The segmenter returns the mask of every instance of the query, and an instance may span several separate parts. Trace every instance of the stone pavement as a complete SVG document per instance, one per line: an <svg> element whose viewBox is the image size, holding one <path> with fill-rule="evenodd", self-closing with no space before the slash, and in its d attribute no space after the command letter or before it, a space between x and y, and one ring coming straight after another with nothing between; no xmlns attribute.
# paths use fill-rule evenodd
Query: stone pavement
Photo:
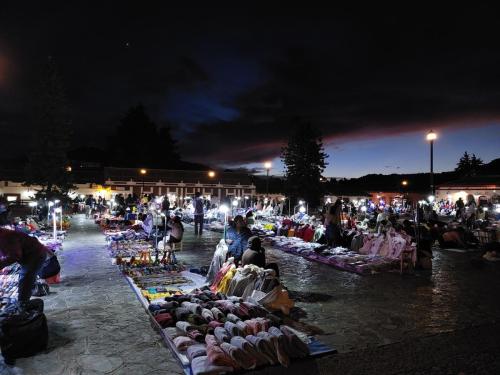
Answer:
<svg viewBox="0 0 500 375"><path fill-rule="evenodd" d="M49 348L47 352L34 357L18 360L14 368L7 368L0 361L0 374L47 375L126 375L145 374L149 375L170 374L178 374L183 373L170 353L162 344L160 336L152 329L146 314L127 282L111 262L106 250L104 238L93 222L80 215L74 218L71 230L59 258L62 265L62 283L52 287L50 296L44 297L46 314L49 324Z"/></svg>
<svg viewBox="0 0 500 375"><path fill-rule="evenodd" d="M318 339L339 349L339 354L295 363L288 369L273 367L255 373L272 375L319 374L500 374L500 297L500 264L487 264L480 268L470 262L475 253L436 252L433 271L402 277L397 274L362 276L336 270L326 265L311 262L276 249L267 248L267 260L279 263L283 281L295 299L302 319L325 331ZM15 368L0 367L0 374L49 375L98 374L157 375L182 373L168 350L163 347L160 337L151 327L143 309L125 280L111 263L104 245L104 238L92 221L76 216L60 257L63 269L63 282L51 289L51 296L44 297L50 332L49 351L35 357L19 360ZM209 263L216 244L221 237L219 233L205 232L201 238L193 236L193 227L187 224L183 251L178 254L178 259L190 266L198 267Z"/></svg>

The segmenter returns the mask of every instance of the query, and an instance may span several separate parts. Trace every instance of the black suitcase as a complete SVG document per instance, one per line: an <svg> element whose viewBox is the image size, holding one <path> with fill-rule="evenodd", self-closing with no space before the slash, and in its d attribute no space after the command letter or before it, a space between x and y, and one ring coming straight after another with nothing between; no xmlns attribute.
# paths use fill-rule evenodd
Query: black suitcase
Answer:
<svg viewBox="0 0 500 375"><path fill-rule="evenodd" d="M42 299L35 299L30 301L28 308L28 314L22 318L16 317L8 317L0 320L0 348L6 364L11 365L15 364L15 359L32 356L46 349L48 341L48 332L47 321L43 309L44 305Z"/></svg>

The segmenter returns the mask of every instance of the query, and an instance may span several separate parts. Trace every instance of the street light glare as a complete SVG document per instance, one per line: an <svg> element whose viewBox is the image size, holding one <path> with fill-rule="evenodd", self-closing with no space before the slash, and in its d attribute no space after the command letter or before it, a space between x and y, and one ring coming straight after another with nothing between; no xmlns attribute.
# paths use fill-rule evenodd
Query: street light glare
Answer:
<svg viewBox="0 0 500 375"><path fill-rule="evenodd" d="M407 186L408 185L408 181L404 180L403 179L402 184L403 186Z"/></svg>
<svg viewBox="0 0 500 375"><path fill-rule="evenodd" d="M146 169L142 169L141 168L140 173L144 175L145 173L146 175L147 171Z"/></svg>
<svg viewBox="0 0 500 375"><path fill-rule="evenodd" d="M219 209L220 212L225 214L226 213L229 211L229 207L228 209L227 205L221 205Z"/></svg>
<svg viewBox="0 0 500 375"><path fill-rule="evenodd" d="M209 177L211 178L215 177L215 172L213 171L209 171L208 174Z"/></svg>
<svg viewBox="0 0 500 375"><path fill-rule="evenodd" d="M437 134L435 133L431 130L427 135L426 138L428 141L432 141L436 139L437 139Z"/></svg>
<svg viewBox="0 0 500 375"><path fill-rule="evenodd" d="M264 165L265 169L271 169L272 165L272 163L270 162L265 162Z"/></svg>

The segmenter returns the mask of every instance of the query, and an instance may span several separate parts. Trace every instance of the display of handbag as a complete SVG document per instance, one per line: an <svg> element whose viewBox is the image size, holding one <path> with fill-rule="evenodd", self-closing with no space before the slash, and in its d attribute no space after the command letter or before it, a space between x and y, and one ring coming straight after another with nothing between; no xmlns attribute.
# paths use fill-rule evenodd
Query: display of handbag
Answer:
<svg viewBox="0 0 500 375"><path fill-rule="evenodd" d="M55 255L46 259L41 268L38 274L39 278L46 279L55 276L60 273L60 265L58 260L56 256Z"/></svg>

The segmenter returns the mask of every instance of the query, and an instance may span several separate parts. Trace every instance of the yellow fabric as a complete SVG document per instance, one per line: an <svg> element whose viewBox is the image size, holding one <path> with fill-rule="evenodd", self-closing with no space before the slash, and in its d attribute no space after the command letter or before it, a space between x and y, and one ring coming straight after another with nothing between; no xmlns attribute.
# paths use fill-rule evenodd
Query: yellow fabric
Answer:
<svg viewBox="0 0 500 375"><path fill-rule="evenodd" d="M218 286L217 291L225 294L228 291L230 283L234 276L236 272L236 270L235 266L231 266L233 267L229 270L227 272L220 282Z"/></svg>
<svg viewBox="0 0 500 375"><path fill-rule="evenodd" d="M145 290L141 290L142 293L145 298L149 298L151 300L168 297L171 297L172 294L167 292L163 293L149 293L149 292Z"/></svg>

